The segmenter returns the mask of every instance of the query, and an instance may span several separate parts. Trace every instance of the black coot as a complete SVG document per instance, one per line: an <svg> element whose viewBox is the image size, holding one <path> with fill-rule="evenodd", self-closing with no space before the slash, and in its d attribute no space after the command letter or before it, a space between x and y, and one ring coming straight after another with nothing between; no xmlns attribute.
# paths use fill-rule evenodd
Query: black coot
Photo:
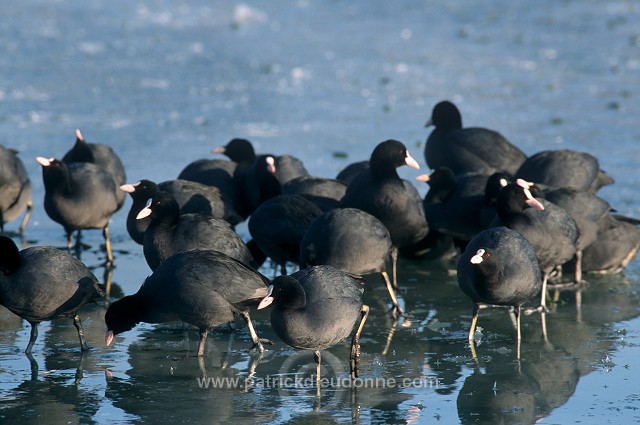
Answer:
<svg viewBox="0 0 640 425"><path fill-rule="evenodd" d="M483 228L487 228L491 226L496 217L496 208L498 196L503 187L504 187L511 181L512 177L506 173L502 172L495 172L490 175L486 183L484 193L484 202L480 212L481 220L481 224Z"/></svg>
<svg viewBox="0 0 640 425"><path fill-rule="evenodd" d="M238 163L236 173L246 172L255 163L258 158L251 143L247 139L233 138L227 145L215 148L213 152L226 155L232 161ZM269 154L263 154L260 156L270 156L274 158L275 176L281 185L297 177L308 176L308 173L301 160L290 155L282 155L278 156Z"/></svg>
<svg viewBox="0 0 640 425"><path fill-rule="evenodd" d="M300 244L309 226L314 219L322 214L321 209L312 202L299 195L280 195L268 200L258 207L249 219L248 228L253 240L265 254L281 267L281 274L287 274L286 266L287 262L298 263L300 258Z"/></svg>
<svg viewBox="0 0 640 425"><path fill-rule="evenodd" d="M273 155L256 155L250 142L244 139L231 139L227 145L215 148L212 153L219 153L228 156L230 160L210 159L204 159L196 161L190 164L179 174L178 178L194 181L218 187L225 198L232 200L235 204L235 209L243 219L247 218L259 205L267 199L280 194L280 183L276 176L277 158Z"/></svg>
<svg viewBox="0 0 640 425"><path fill-rule="evenodd" d="M125 193L129 193L132 200L132 204L126 219L126 223L127 231L131 238L137 243L142 245L144 242L144 234L151 221L151 217L137 219L138 214L144 209L149 199L159 192L158 184L149 180L142 180L134 184L124 184L118 188Z"/></svg>
<svg viewBox="0 0 640 425"><path fill-rule="evenodd" d="M520 325L520 309L522 305L541 291L541 274L537 259L535 250L531 243L518 232L504 227L495 227L481 232L472 239L458 261L457 268L457 276L460 288L474 302L472 322L468 337L473 347L474 333L480 307L490 305L507 306L514 307L517 320L517 340L521 340Z"/></svg>
<svg viewBox="0 0 640 425"><path fill-rule="evenodd" d="M435 129L431 133L427 140L424 153L427 165L433 169L445 166L449 168L456 174L460 174L468 172L480 172L491 173L497 171L504 171L513 175L526 158L524 153L496 131L477 127L463 128L461 114L455 105L448 101L442 101L434 106L431 117L427 122L425 126L435 125Z"/></svg>
<svg viewBox="0 0 640 425"><path fill-rule="evenodd" d="M212 152L216 154L223 154L228 157L231 161L236 163L238 167L246 169L254 163L256 159L256 154L250 141L240 138L234 138L227 143L226 145L214 148Z"/></svg>
<svg viewBox="0 0 640 425"><path fill-rule="evenodd" d="M595 193L600 187L614 183L613 179L601 170L597 159L592 154L565 149L545 150L529 157L520 167L515 174L516 178L553 188L559 188L563 187Z"/></svg>
<svg viewBox="0 0 640 425"><path fill-rule="evenodd" d="M452 236L463 246L474 236L483 229L481 218L482 208L484 204L485 188L489 175L481 173L466 173L455 176L452 170L446 167L440 167L428 175L424 174L416 177L416 180L426 182L430 187L423 201L426 217L430 228Z"/></svg>
<svg viewBox="0 0 640 425"><path fill-rule="evenodd" d="M305 197L313 202L320 207L323 211L327 211L336 208L340 205L341 200L346 192L347 184L339 180L319 177L307 176L301 176L291 180L282 186L282 194L297 194Z"/></svg>
<svg viewBox="0 0 640 425"><path fill-rule="evenodd" d="M272 304L271 323L276 334L287 344L295 348L314 351L317 367L317 380L320 381L321 351L331 347L347 338L352 332L355 324L360 319L358 327L352 339L350 360L352 377L357 378L360 352L359 338L370 308L362 303L363 282L337 269L327 265L310 267L287 276L280 276L274 279L269 289L268 295L259 303L258 310Z"/></svg>
<svg viewBox="0 0 640 425"><path fill-rule="evenodd" d="M579 238L576 245L576 254L574 260L574 283L577 284L583 283L582 278L582 261L583 251L597 240L598 234L599 221L605 217L611 210L611 206L603 199L589 192L576 190L569 188L559 188L544 192L544 199L562 208L569 213L576 223L579 231Z"/></svg>
<svg viewBox="0 0 640 425"><path fill-rule="evenodd" d="M44 204L45 210L50 218L63 226L67 235L67 246L71 249L72 233L76 230L91 229L102 229L105 241L108 263L114 263L109 235L109 221L112 214L118 210L118 203L116 197L116 189L113 177L103 168L91 163L75 162L68 164L53 158L37 157L37 162L42 166L45 191Z"/></svg>
<svg viewBox="0 0 640 425"><path fill-rule="evenodd" d="M563 209L550 202L546 201L544 207L541 202L532 196L527 183L519 179L517 183L510 183L501 190L497 202L497 224L517 231L525 237L534 247L540 268L542 272L542 290L540 306L546 308L546 286L550 274L554 269L571 260L576 253L576 246L579 236L579 230L573 218Z"/></svg>
<svg viewBox="0 0 640 425"><path fill-rule="evenodd" d="M160 265L135 294L126 296L110 305L105 314L107 329L105 340L106 345L110 344L116 335L131 329L140 322L161 323L180 321L196 326L200 332L200 340L198 348L198 356L204 356L206 338L209 331L222 324L234 321L239 314L246 320L254 346L262 352L264 348L254 329L249 313L249 309L256 306L266 296L269 280L253 269L218 251L196 249L175 254Z"/></svg>
<svg viewBox="0 0 640 425"><path fill-rule="evenodd" d="M392 300L393 313L402 315L403 311L398 302L394 288L386 270L392 247L391 239L388 231L382 222L370 214L358 209L348 208L339 208L324 213L312 221L300 244L300 266L304 268L319 265L329 265L346 272L358 275L367 275L375 273L381 273Z"/></svg>
<svg viewBox="0 0 640 425"><path fill-rule="evenodd" d="M236 210L236 206L233 200L227 198L217 187L205 185L200 183L186 180L176 179L174 180L169 180L158 183L159 190L172 194L178 203L182 213L193 213L208 214L215 218L219 218L229 222L233 227L244 220Z"/></svg>
<svg viewBox="0 0 640 425"><path fill-rule="evenodd" d="M19 251L14 242L8 237L0 236L0 304L30 323L32 328L29 342L25 352L30 353L38 335L38 323L65 317L72 318L78 332L81 348L84 351L88 349L84 336L80 317L77 312L85 305L104 295L104 289L93 274L83 263L66 253L55 248L42 246L32 247Z"/></svg>
<svg viewBox="0 0 640 425"><path fill-rule="evenodd" d="M141 219L150 216L151 221L145 233L143 244L144 255L150 268L154 270L164 261L176 253L198 248L203 249L210 249L222 252L248 265L252 265L253 259L249 249L226 221L201 214L180 214L179 206L171 194L161 191L155 194L145 208L136 216Z"/></svg>
<svg viewBox="0 0 640 425"><path fill-rule="evenodd" d="M177 178L196 182L217 187L222 191L233 197L235 194L236 189L233 177L234 172L237 164L229 160L219 159L199 159L187 165L179 174Z"/></svg>
<svg viewBox="0 0 640 425"><path fill-rule="evenodd" d="M275 157L276 161L275 163L276 171L275 175L281 185L283 185L293 179L304 176L308 176L309 174L301 160L291 155L283 154Z"/></svg>
<svg viewBox="0 0 640 425"><path fill-rule="evenodd" d="M596 241L584 249L582 260L582 271L600 274L608 274L617 273L624 269L636 256L640 246L640 229L638 228L639 220L617 215L607 215L598 221L598 229Z"/></svg>
<svg viewBox="0 0 640 425"><path fill-rule="evenodd" d="M419 170L419 165L409 154L405 145L397 140L387 140L377 145L371 155L369 169L364 170L348 185L346 193L341 203L342 207L360 209L378 218L387 228L391 237L394 248L400 248L420 242L426 237L429 229L425 215L422 200L417 190L411 183L400 178L396 169L402 165L406 165ZM395 283L397 250L392 251L393 280Z"/></svg>
<svg viewBox="0 0 640 425"><path fill-rule="evenodd" d="M345 182L347 185L362 171L369 168L369 160L363 160L355 162L349 164L336 175L336 179Z"/></svg>
<svg viewBox="0 0 640 425"><path fill-rule="evenodd" d="M231 160L221 159L216 158L214 159L200 159L190 163L180 172L177 178L181 180L187 180L197 182L205 185L217 187L220 191L222 197L231 200L236 205L239 201L239 189L234 177L238 163ZM249 157L245 160L252 164L254 158L253 149L248 153ZM220 153L221 148L215 148L212 153ZM234 148L229 151L234 151Z"/></svg>
<svg viewBox="0 0 640 425"><path fill-rule="evenodd" d="M137 183L121 185L120 190L130 194L133 202L127 217L127 231L135 242L143 245L144 233L150 222L150 217L142 219L135 218L146 205L147 201L159 191L163 191L172 194L178 204L182 214L193 213L206 214L216 218L223 219L233 225L237 224L243 219L234 211L234 205L230 202L226 202L222 197L218 188L191 181L178 179L165 181L158 184L145 178Z"/></svg>
<svg viewBox="0 0 640 425"><path fill-rule="evenodd" d="M350 183L342 200L342 206L346 208L357 208L376 216L387 228L391 236L394 246L398 247L419 241L428 233L428 227L424 213L421 199L415 187L409 182L402 180L397 173L397 167L406 165L419 170L419 165L409 154L404 144L395 140L388 140L379 144L372 153L370 161L370 168L362 172Z"/></svg>
<svg viewBox="0 0 640 425"><path fill-rule="evenodd" d="M240 190L239 208L243 213L247 217L252 214L261 204L270 199L281 194L281 185L276 176L276 161L274 156L270 155L259 155L254 163L246 170L241 173L236 173L235 178Z"/></svg>
<svg viewBox="0 0 640 425"><path fill-rule="evenodd" d="M93 143L88 143L83 137L79 129L76 129L76 141L74 146L62 157L62 161L66 163L77 162L85 162L95 164L103 168L112 175L115 183L115 187L117 188L126 182L126 174L124 166L121 160L111 147L103 144ZM125 198L125 194L116 189L116 196L119 208L123 205Z"/></svg>
<svg viewBox="0 0 640 425"><path fill-rule="evenodd" d="M32 196L32 188L31 183L23 163L17 155L17 151L0 146L0 233L4 233L4 225L16 218L26 209L25 214L16 234L21 234L27 226L33 207Z"/></svg>

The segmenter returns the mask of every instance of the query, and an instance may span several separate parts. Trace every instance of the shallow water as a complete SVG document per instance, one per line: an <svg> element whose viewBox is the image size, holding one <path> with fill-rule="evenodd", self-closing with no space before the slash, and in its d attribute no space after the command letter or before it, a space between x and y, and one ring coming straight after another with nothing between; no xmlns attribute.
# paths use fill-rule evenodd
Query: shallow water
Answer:
<svg viewBox="0 0 640 425"><path fill-rule="evenodd" d="M312 175L333 176L349 162L366 158L377 143L388 138L403 140L421 164L426 119L436 101L447 98L459 104L466 125L497 129L528 153L559 147L591 152L617 183L600 192L620 213L640 217L636 187L639 150L640 11L634 1L541 1L531 5L505 1L324 2L311 0L260 2L42 1L4 2L0 31L0 130L3 145L19 149L34 186L35 211L22 245L64 245L63 230L43 212L41 171L35 156L60 156L73 144L75 128L80 128L88 141L110 144L123 159L131 183L146 177L158 181L175 178L190 161L211 156L210 149L235 137L248 137L260 152L292 153L301 158ZM104 304L81 310L91 352L81 355L71 320L43 323L31 360L22 353L29 339L29 325L0 308L0 417L3 423L298 423L360 422L365 423L637 423L640 398L635 380L640 356L640 262L636 258L622 275L593 278L580 294L562 291L546 320L546 340L540 315L523 317L522 361L516 362L514 332L506 310L482 310L476 364L466 339L472 308L457 286L451 263L401 262L399 281L409 320L395 325L386 314L386 291L377 277L371 277L364 301L372 307L362 338L362 380L345 389L348 347L346 342L322 354L328 383L318 399L313 385L283 386L309 376L313 359L280 343L270 329L267 311L253 313L258 333L277 342L260 358L248 351L251 339L240 321L235 333L222 328L211 333L203 362L194 357L198 332L176 325L140 325L104 348ZM149 272L140 247L130 241L124 226L129 200L111 222L116 267L113 272L114 296L135 292ZM100 232L84 232L82 259L105 281ZM400 174L412 180L418 172L405 168ZM249 236L244 225L237 228L243 237Z"/></svg>

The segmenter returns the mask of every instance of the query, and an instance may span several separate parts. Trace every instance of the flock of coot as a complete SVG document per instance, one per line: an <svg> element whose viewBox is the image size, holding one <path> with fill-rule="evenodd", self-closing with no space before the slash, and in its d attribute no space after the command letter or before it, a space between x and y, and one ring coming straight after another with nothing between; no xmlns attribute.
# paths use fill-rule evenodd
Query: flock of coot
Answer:
<svg viewBox="0 0 640 425"><path fill-rule="evenodd" d="M213 151L229 159L202 159L187 165L176 179L158 183L148 180L127 184L123 164L109 146L86 142L78 130L75 145L61 159L38 157L45 189L44 208L50 218L63 226L71 249L74 233L87 229L103 230L108 268L114 263L109 234L110 217L123 206L127 192L133 201L125 223L132 240L141 245L151 273L136 293L110 303L105 315L107 346L120 333L130 330L139 322L157 323L181 321L199 328L198 356L204 356L207 332L240 316L246 320L255 349L263 352L266 341L256 334L249 311L272 306L271 323L275 334L292 347L314 351L319 372L321 351L353 335L351 353L351 376L358 376L359 340L369 309L361 300L365 285L361 276L379 273L390 297L390 314L396 317L406 314L397 298L397 256L426 260L457 258L458 285L474 304L469 340L472 344L479 309L488 306L508 306L515 315L519 342L521 305L531 303L529 311L545 312L548 286L581 286L584 273L618 273L634 258L640 245L639 221L619 215L597 192L600 187L614 183L591 154L569 150L545 150L528 157L498 132L483 128L464 128L459 110L448 100L436 104L426 125L435 127L428 137L423 156L432 173L419 176L416 183L401 179L396 168L406 165L418 169L418 163L398 140L386 140L373 147L369 160L353 163L334 178L310 176L299 159L288 155L257 154L248 140L236 139ZM51 247L31 247L20 251L10 237L0 236L0 303L33 326L26 352L31 352L40 322L63 317L73 318L83 350L87 349L78 310L105 294L105 288L84 264L67 253ZM13 150L0 146L0 230L27 209L16 234L24 232L32 208L31 185L23 164ZM280 268L281 275L271 280L257 271L267 258ZM245 242L233 228L247 219L251 239ZM415 184L429 184L427 195L422 200ZM288 263L298 264L300 271L287 275Z"/></svg>

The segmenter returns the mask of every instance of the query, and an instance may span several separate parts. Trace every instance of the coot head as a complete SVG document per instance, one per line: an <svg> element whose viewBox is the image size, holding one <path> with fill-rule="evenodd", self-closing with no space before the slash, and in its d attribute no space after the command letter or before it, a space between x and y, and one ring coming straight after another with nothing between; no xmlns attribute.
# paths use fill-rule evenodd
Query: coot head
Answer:
<svg viewBox="0 0 640 425"><path fill-rule="evenodd" d="M298 280L289 275L283 275L275 278L270 286L269 286L267 295L260 303L257 308L260 309L264 308L273 303L279 307L285 309L303 309L306 305L306 293Z"/></svg>
<svg viewBox="0 0 640 425"><path fill-rule="evenodd" d="M127 296L114 302L110 305L105 314L105 322L107 329L105 336L105 345L109 346L113 340L115 335L128 331L134 328L137 324L141 322L145 316L146 307L145 303L141 302L137 296Z"/></svg>
<svg viewBox="0 0 640 425"><path fill-rule="evenodd" d="M504 187L511 181L511 177L507 173L501 172L495 172L489 177L485 186L485 205L495 205L499 194L503 187Z"/></svg>
<svg viewBox="0 0 640 425"><path fill-rule="evenodd" d="M146 207L142 209L136 218L141 219L150 216L152 220L165 223L173 223L178 221L180 217L180 211L178 203L172 195L166 192L159 191L148 201Z"/></svg>
<svg viewBox="0 0 640 425"><path fill-rule="evenodd" d="M461 115L457 107L451 101L442 101L434 106L431 117L425 125L425 127L434 126L437 128L446 130L451 129L458 129L462 128L462 120Z"/></svg>
<svg viewBox="0 0 640 425"><path fill-rule="evenodd" d="M141 199L146 200L150 198L154 195L159 191L158 185L154 182L146 179L143 179L136 183L132 184L124 184L119 187L120 190L124 192L129 193L132 199Z"/></svg>
<svg viewBox="0 0 640 425"><path fill-rule="evenodd" d="M451 169L447 167L439 167L430 174L424 174L415 178L418 181L426 182L430 188L427 194L426 199L428 202L437 203L445 201L452 195L456 188L456 180L455 175Z"/></svg>
<svg viewBox="0 0 640 425"><path fill-rule="evenodd" d="M213 153L222 154L226 156L232 161L238 163L243 163L252 164L256 158L255 152L251 142L245 139L238 138L234 138L224 146L218 147L213 150Z"/></svg>
<svg viewBox="0 0 640 425"><path fill-rule="evenodd" d="M498 196L497 203L497 212L501 221L506 222L506 217L511 214L517 214L521 213L526 209L530 207L539 210L544 210L544 206L538 200L534 198L528 187L524 187L518 184L510 183L501 190Z"/></svg>
<svg viewBox="0 0 640 425"><path fill-rule="evenodd" d="M66 185L69 177L69 171L65 163L55 158L51 158L37 157L36 160L42 167L43 171L43 182L46 190L51 190L62 185Z"/></svg>
<svg viewBox="0 0 640 425"><path fill-rule="evenodd" d="M13 274L20 267L20 257L19 250L13 240L6 236L0 236L0 274L5 275ZM0 304L2 301L0 298Z"/></svg>
<svg viewBox="0 0 640 425"><path fill-rule="evenodd" d="M405 145L401 142L396 140L392 139L379 143L373 151L370 158L370 169L373 176L383 176L391 174L397 174L396 168L405 165L409 166L415 169L419 169L419 165L415 159L410 155Z"/></svg>

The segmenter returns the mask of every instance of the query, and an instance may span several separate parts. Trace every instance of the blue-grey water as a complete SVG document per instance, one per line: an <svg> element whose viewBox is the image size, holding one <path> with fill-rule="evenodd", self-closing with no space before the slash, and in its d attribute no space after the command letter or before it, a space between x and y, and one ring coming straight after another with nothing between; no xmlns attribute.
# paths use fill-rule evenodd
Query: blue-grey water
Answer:
<svg viewBox="0 0 640 425"><path fill-rule="evenodd" d="M461 108L465 125L495 128L530 155L543 149L568 148L593 153L617 183L600 192L620 213L640 217L638 191L640 147L640 6L635 0L447 1L364 1L278 0L267 2L188 1L0 0L0 143L18 149L34 184L35 211L22 244L64 246L64 232L44 214L41 170L34 157L61 156L74 143L74 130L79 127L88 141L109 144L122 157L131 183L143 178L160 181L174 178L191 160L213 157L210 150L234 137L248 137L260 152L295 153L313 175L332 177L349 162L368 158L374 145L388 138L401 139L425 168L421 150L429 130L422 127L436 101L451 99ZM267 311L253 314L259 334L277 341L261 358L249 352L250 338L241 322L234 333L222 328L210 333L203 362L196 359L197 331L177 325L140 325L104 348L104 303L81 310L91 351L81 356L74 326L69 319L42 324L31 362L23 353L29 338L29 324L0 308L0 423L7 423L405 423L637 423L640 419L640 393L637 382L640 359L640 263L637 258L619 276L588 277L589 283L581 292L559 292L544 325L539 314L523 318L522 361L516 362L513 328L505 310L482 310L476 364L466 341L472 306L458 288L452 263L401 261L399 280L408 320L395 325L386 313L386 292L377 278L371 278L364 299L372 308L362 336L362 387L353 389L335 384L322 389L320 398L310 386L281 386L285 379L307 378L313 359L279 342L270 329ZM130 200L111 220L116 267L112 275L115 297L135 292L149 272L140 247L129 240L124 224ZM102 281L106 279L100 231L84 231L82 259ZM349 350L346 342L325 352L326 377L344 378ZM411 180L420 172L404 168L400 175ZM246 224L237 230L248 239Z"/></svg>

